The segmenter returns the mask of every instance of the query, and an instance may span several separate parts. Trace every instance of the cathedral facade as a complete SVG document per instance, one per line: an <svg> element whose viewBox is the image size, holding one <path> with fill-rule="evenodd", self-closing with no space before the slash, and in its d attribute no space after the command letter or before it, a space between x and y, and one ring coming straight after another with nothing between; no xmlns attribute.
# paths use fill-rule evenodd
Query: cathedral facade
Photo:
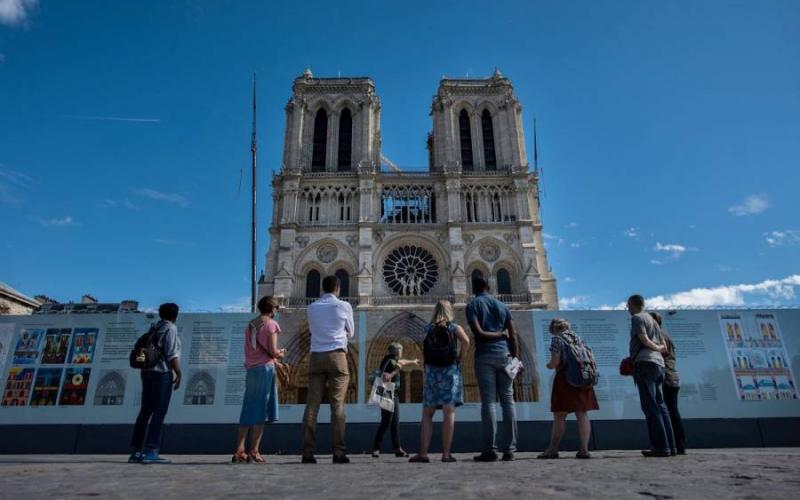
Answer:
<svg viewBox="0 0 800 500"><path fill-rule="evenodd" d="M315 78L308 70L294 81L292 95L287 105L283 159L280 171L273 175L273 212L265 271L259 282L259 296L273 295L290 308L302 308L319 296L322 277L335 273L342 283L342 298L366 310L427 308L443 297L461 307L469 299L471 278L478 275L488 279L492 291L513 309L557 309L556 281L549 268L542 238L537 173L531 171L525 145L520 104L510 81L498 72L486 79L442 79L431 104L432 130L428 135L429 166L424 169L402 169L381 155L380 101L371 78Z"/></svg>

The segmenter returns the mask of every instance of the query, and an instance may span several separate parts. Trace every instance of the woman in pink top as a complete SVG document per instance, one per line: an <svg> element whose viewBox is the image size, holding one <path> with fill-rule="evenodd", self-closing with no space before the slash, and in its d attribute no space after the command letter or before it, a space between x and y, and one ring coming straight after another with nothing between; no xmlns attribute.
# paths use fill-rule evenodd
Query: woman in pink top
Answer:
<svg viewBox="0 0 800 500"><path fill-rule="evenodd" d="M280 307L273 297L263 297L257 305L261 315L250 322L245 330L245 346L246 388L240 418L236 450L232 458L233 463L251 462L260 463L265 462L259 451L261 439L263 434L264 423L276 421L278 417L278 391L274 365L274 361L284 356L285 349L277 349L277 336L281 331L274 317ZM245 454L245 442L248 432L250 432L250 451Z"/></svg>

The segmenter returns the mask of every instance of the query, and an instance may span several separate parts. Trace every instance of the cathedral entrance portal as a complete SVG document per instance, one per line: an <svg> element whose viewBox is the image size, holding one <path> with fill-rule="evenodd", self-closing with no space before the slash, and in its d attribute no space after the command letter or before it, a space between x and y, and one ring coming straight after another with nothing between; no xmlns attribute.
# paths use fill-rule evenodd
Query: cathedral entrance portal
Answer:
<svg viewBox="0 0 800 500"><path fill-rule="evenodd" d="M425 334L426 321L411 312L403 312L388 320L381 328L376 336L369 340L366 361L365 373L367 377L376 369L380 368L380 363L388 352L389 345L393 342L399 342L403 347L403 359L419 359L421 363L417 366L412 365L401 371L401 384L399 396L400 403L422 403L423 375L422 366L423 358L422 346ZM364 397L368 397L371 387L367 387L367 393Z"/></svg>

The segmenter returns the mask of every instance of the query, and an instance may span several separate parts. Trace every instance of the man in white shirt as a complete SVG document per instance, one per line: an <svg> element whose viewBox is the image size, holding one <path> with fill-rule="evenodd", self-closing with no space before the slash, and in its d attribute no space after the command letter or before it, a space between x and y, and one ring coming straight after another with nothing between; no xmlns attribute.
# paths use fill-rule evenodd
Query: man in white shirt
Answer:
<svg viewBox="0 0 800 500"><path fill-rule="evenodd" d="M345 436L345 421L344 402L349 381L349 372L347 360L347 349L348 339L354 337L354 324L352 306L347 302L339 300L340 286L338 278L334 276L327 276L322 281L323 296L309 306L307 313L311 337L307 402L303 419L303 448L302 463L317 463L314 456L316 425L319 408L327 387L331 410L331 416L333 451L333 463L350 463L346 455Z"/></svg>

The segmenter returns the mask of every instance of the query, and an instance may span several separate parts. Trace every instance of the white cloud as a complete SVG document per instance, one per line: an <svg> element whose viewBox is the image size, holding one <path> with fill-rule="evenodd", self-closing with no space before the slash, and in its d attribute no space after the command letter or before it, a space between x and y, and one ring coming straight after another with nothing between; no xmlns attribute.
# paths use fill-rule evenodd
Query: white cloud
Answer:
<svg viewBox="0 0 800 500"><path fill-rule="evenodd" d="M571 249L572 248L580 248L582 244L573 242L573 243L570 244Z"/></svg>
<svg viewBox="0 0 800 500"><path fill-rule="evenodd" d="M553 241L557 243L557 245L562 245L566 242L564 238L554 235L547 233L542 233L542 235L544 239L549 241Z"/></svg>
<svg viewBox="0 0 800 500"><path fill-rule="evenodd" d="M772 247L800 245L800 231L794 230L785 230L781 231L772 231L765 234L767 244Z"/></svg>
<svg viewBox="0 0 800 500"><path fill-rule="evenodd" d="M573 221L569 223L564 227L570 228L574 228L578 227L579 224L576 222Z"/></svg>
<svg viewBox="0 0 800 500"><path fill-rule="evenodd" d="M687 251L687 247L683 245L677 244L661 244L659 241L654 248L655 251L669 252L675 254L681 254Z"/></svg>
<svg viewBox="0 0 800 500"><path fill-rule="evenodd" d="M764 195L750 195L745 198L741 204L732 206L728 208L728 211L736 216L743 216L756 215L761 213L768 209L769 205L768 201Z"/></svg>
<svg viewBox="0 0 800 500"><path fill-rule="evenodd" d="M39 217L40 218L36 218L43 227L60 227L73 226L80 225L71 216L67 216L63 218L51 218L47 219Z"/></svg>
<svg viewBox="0 0 800 500"><path fill-rule="evenodd" d="M25 23L29 17L36 8L38 4L38 0L0 0L0 24L5 24L10 26L19 25Z"/></svg>
<svg viewBox="0 0 800 500"><path fill-rule="evenodd" d="M628 237L635 238L639 236L640 227L631 227L624 230L623 234Z"/></svg>
<svg viewBox="0 0 800 500"><path fill-rule="evenodd" d="M163 201L175 204L185 208L189 206L189 201L181 195L173 193L166 193L147 188L142 188L138 189L132 189L132 192L137 195L159 201Z"/></svg>
<svg viewBox="0 0 800 500"><path fill-rule="evenodd" d="M695 288L690 290L667 295L660 295L646 299L647 306L652 309L666 309L678 307L705 307L728 306L763 305L766 301L770 302L794 300L796 296L795 287L800 287L800 273L778 280L767 280L753 284L740 284L706 288ZM624 303L620 303L617 307L624 307Z"/></svg>
<svg viewBox="0 0 800 500"><path fill-rule="evenodd" d="M571 277L567 276L568 277L565 277L563 281L567 283L570 283L575 282L575 279Z"/></svg>
<svg viewBox="0 0 800 500"><path fill-rule="evenodd" d="M194 246L194 243L190 241L179 240L175 239L163 238L155 238L153 241L159 244L167 246Z"/></svg>
<svg viewBox="0 0 800 500"><path fill-rule="evenodd" d="M99 121L111 121L130 122L153 123L159 123L161 120L157 118L122 117L116 116L105 116L83 115L57 115L64 118L70 118L82 120Z"/></svg>
<svg viewBox="0 0 800 500"><path fill-rule="evenodd" d="M682 255L688 251L696 251L699 249L692 247L688 247L684 245L672 243L664 244L657 242L653 249L654 251L666 253L668 257L667 259L652 259L650 263L657 265L661 265L665 264L669 261L673 261L679 259Z"/></svg>
<svg viewBox="0 0 800 500"><path fill-rule="evenodd" d="M122 200L110 199L104 199L101 204L106 207L113 208L125 208L129 210L138 210L138 206L132 203L129 199L126 198Z"/></svg>
<svg viewBox="0 0 800 500"><path fill-rule="evenodd" d="M251 312L250 296L241 296L236 302L229 304L225 304L219 307L224 312L230 313L239 312Z"/></svg>
<svg viewBox="0 0 800 500"><path fill-rule="evenodd" d="M561 297L559 300L559 308L563 310L568 310L574 308L581 308L586 307L586 305L589 297L581 295L570 297Z"/></svg>
<svg viewBox="0 0 800 500"><path fill-rule="evenodd" d="M16 204L24 201L24 197L19 192L28 188L33 184L33 179L27 175L9 168L0 163L0 203L9 204Z"/></svg>

